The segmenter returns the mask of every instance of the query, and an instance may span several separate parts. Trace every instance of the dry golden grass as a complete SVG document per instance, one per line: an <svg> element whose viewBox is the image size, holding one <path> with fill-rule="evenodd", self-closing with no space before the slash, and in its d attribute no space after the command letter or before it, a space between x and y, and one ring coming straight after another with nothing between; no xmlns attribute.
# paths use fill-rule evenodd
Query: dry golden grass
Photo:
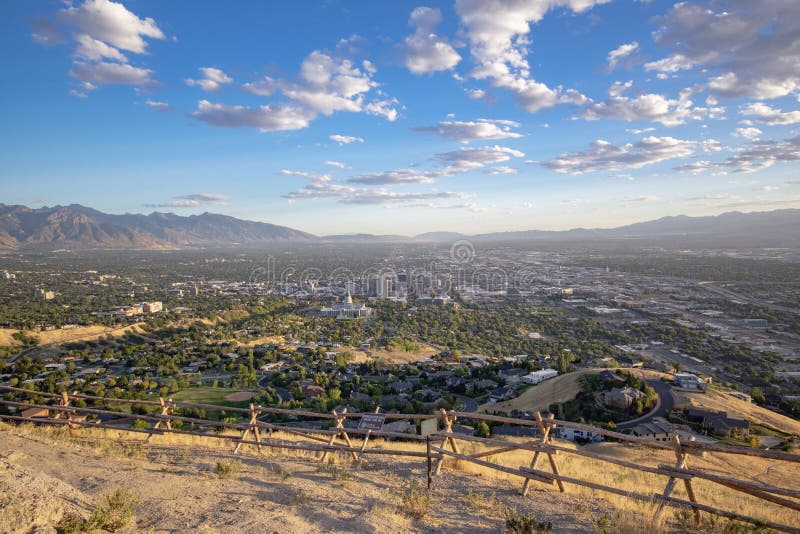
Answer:
<svg viewBox="0 0 800 534"><path fill-rule="evenodd" d="M49 439L60 444L90 445L100 456L119 461L140 458L152 458L155 450L168 451L171 456L183 454L189 456L230 455L234 444L226 439L174 434L155 435L149 444L142 444L143 434L112 430L81 428L75 437L70 437L64 429L22 425L13 427L13 433ZM558 494L555 486L532 482L532 498L536 501L547 495L554 499L564 499L563 507L579 521L587 521L587 513L581 503L604 501L612 512L590 519L598 522L597 531L641 533L685 531L685 526L675 519L681 515L670 507L659 523L652 522L655 504L568 484L565 495ZM601 461L560 452L556 457L561 471L564 475L647 495L663 492L667 477L611 465ZM689 466L717 474L796 489L800 466L791 463L736 455L710 454L706 457L689 456ZM468 508L489 520L500 521L504 505L485 488L522 488L523 478L453 458L445 460L442 480L450 480L448 472L478 477L485 493L477 494L464 490L458 498L439 485L440 498L461 499L455 509ZM706 481L695 479L692 483L699 502L714 507L787 525L800 525L800 513ZM672 464L676 459L671 451L614 443L601 443L588 446L586 450L644 465ZM388 497L371 504L361 518L368 524L393 531L408 530L411 520L392 504L392 499ZM272 461L272 475L285 481L293 475L283 470L280 458L311 462L319 458L319 452L263 447L261 452L250 446L244 446L240 458L261 457ZM344 491L350 491L364 481L364 474L344 455L332 455L332 464L316 470ZM381 480L389 486L402 486L408 465L421 466L425 460L381 456L367 456L381 464ZM483 458L511 468L528 467L533 452L517 450ZM372 440L369 447L410 451L424 451L424 443ZM486 450L484 444L460 441L461 453L470 454ZM271 439L298 443L298 436L274 432ZM724 531L726 520L706 524L707 532ZM683 484L677 484L673 496L688 500ZM547 459L543 457L537 468L549 470ZM574 448L573 444L558 442L562 446ZM391 465L398 465L396 473Z"/></svg>
<svg viewBox="0 0 800 534"><path fill-rule="evenodd" d="M353 349L349 351L354 355L354 361L358 362L370 360L380 360L389 364L404 364L417 362L423 359L429 358L441 352L441 350L429 345L421 343L416 343L420 346L419 350L412 352L407 352L400 350L373 350L367 352Z"/></svg>
<svg viewBox="0 0 800 534"><path fill-rule="evenodd" d="M28 333L36 337L39 341L39 346L61 344L71 342L75 342L95 340L101 336L111 335L115 337L122 336L132 331L138 330L144 323L140 322L128 326L113 328L97 325L86 326L67 329L59 329L47 331L29 331ZM0 345L15 345L19 343L11 337L19 331L14 329L0 329Z"/></svg>
<svg viewBox="0 0 800 534"><path fill-rule="evenodd" d="M581 389L580 377L587 374L600 372L599 370L587 369L561 375L529 388L518 397L507 401L481 405L477 411L484 414L487 410L510 412L515 409L523 411L546 411L552 403L561 403L574 399Z"/></svg>
<svg viewBox="0 0 800 534"><path fill-rule="evenodd" d="M677 407L691 406L697 408L718 411L725 411L732 415L746 419L752 423L759 424L787 433L800 435L800 421L782 415L752 403L748 403L726 394L712 387L707 393L673 392Z"/></svg>

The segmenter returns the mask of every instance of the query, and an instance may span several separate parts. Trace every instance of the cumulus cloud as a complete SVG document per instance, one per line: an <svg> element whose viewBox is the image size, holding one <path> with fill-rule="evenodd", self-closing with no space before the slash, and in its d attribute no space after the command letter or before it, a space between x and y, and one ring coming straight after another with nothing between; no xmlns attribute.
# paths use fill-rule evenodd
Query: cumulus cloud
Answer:
<svg viewBox="0 0 800 534"><path fill-rule="evenodd" d="M69 75L85 83L81 86L85 89L90 90L95 89L97 85L104 84L124 84L138 86L147 86L153 84L152 74L151 70L132 66L128 64L105 62L92 63L80 62L76 62L74 68L69 71Z"/></svg>
<svg viewBox="0 0 800 534"><path fill-rule="evenodd" d="M519 138L523 136L511 130L519 127L519 123L505 120L478 119L474 121L442 121L436 126L421 127L413 128L413 132L434 133L444 138L456 140L462 143L466 143L477 140L495 140L511 138Z"/></svg>
<svg viewBox="0 0 800 534"><path fill-rule="evenodd" d="M147 43L144 38L161 39L166 38L151 17L142 19L127 9L123 4L107 0L86 0L79 6L70 6L60 11L59 17L64 23L79 28L83 34L93 39L107 43L119 49L139 54L145 53L147 49Z"/></svg>
<svg viewBox="0 0 800 534"><path fill-rule="evenodd" d="M682 140L670 137L649 136L635 143L629 143L621 146L617 146L607 141L601 140L593 142L588 150L579 152L566 153L545 163L544 166L556 172L576 174L598 171L614 171L630 168L639 168L670 159L688 157L693 155L696 149L714 150L718 148L716 141L701 142Z"/></svg>
<svg viewBox="0 0 800 534"><path fill-rule="evenodd" d="M667 73L696 68L708 70L711 74L708 87L722 96L731 97L747 96L759 99L770 99L790 94L800 88L800 35L796 30L800 25L800 3L791 1L733 0L726 2L708 1L695 3L677 2L668 13L655 19L659 29L653 34L656 43L671 51L667 57L645 65L646 69Z"/></svg>
<svg viewBox="0 0 800 534"><path fill-rule="evenodd" d="M206 92L213 92L219 90L223 85L232 83L233 79L222 70L218 68L210 67L203 67L199 69L203 77L199 79L185 78L185 83L190 86L198 86Z"/></svg>
<svg viewBox="0 0 800 534"><path fill-rule="evenodd" d="M604 101L590 104L583 112L583 118L587 120L612 119L631 121L643 120L657 122L669 127L683 124L688 120L700 120L706 117L719 118L726 110L722 107L709 107L695 106L691 98L693 92L690 88L682 90L678 99L671 99L659 94L643 94L633 97L623 96L623 92L631 87L630 82L623 84L616 82L609 90L610 97Z"/></svg>
<svg viewBox="0 0 800 534"><path fill-rule="evenodd" d="M452 69L458 64L461 58L454 48L446 39L435 34L434 31L440 22L442 16L439 8L417 7L412 12L409 19L409 25L415 28L415 33L406 37L402 46L404 64L413 74L421 74Z"/></svg>
<svg viewBox="0 0 800 534"><path fill-rule="evenodd" d="M213 103L206 100L200 100L196 111L192 112L193 117L209 124L220 127L247 127L256 128L263 132L276 131L299 130L307 127L316 115L300 107L279 104L254 107Z"/></svg>
<svg viewBox="0 0 800 534"><path fill-rule="evenodd" d="M587 99L577 91L550 87L533 79L527 59L529 40L530 24L539 22L548 11L558 8L566 8L580 14L595 5L605 3L610 0L543 0L536 2L513 0L456 0L456 10L466 31L472 57L476 66L470 73L471 78L488 80L493 86L507 90L513 94L518 104L531 113L562 103L584 104Z"/></svg>
<svg viewBox="0 0 800 534"><path fill-rule="evenodd" d="M747 116L752 116L755 121L769 125L784 125L800 123L800 111L796 111L784 112L779 109L760 102L753 103L740 107L740 114Z"/></svg>
<svg viewBox="0 0 800 534"><path fill-rule="evenodd" d="M489 163L495 163L509 161L512 157L518 158L526 156L523 152L509 148L495 145L493 146L462 148L453 151L437 154L434 159L459 167L474 168L482 166Z"/></svg>
<svg viewBox="0 0 800 534"><path fill-rule="evenodd" d="M230 197L221 194L199 193L172 197L172 199L166 202L155 204L145 204L146 207L157 208L161 208L165 207L172 208L189 208L204 205L225 205Z"/></svg>
<svg viewBox="0 0 800 534"><path fill-rule="evenodd" d="M336 112L342 111L371 114L383 117L392 122L398 118L398 100L387 97L378 89L379 84L372 79L376 71L369 61L363 61L360 67L349 59L337 57L318 51L314 51L301 62L299 77L291 80L274 78L267 76L258 81L244 84L243 90L261 96L269 96L279 93L292 102L292 105L305 109L304 117L311 120L319 115L329 116ZM379 97L368 101L367 95L372 92L377 93Z"/></svg>
<svg viewBox="0 0 800 534"><path fill-rule="evenodd" d="M69 75L81 82L69 92L75 96L86 97L88 92L96 89L102 84L124 84L142 87L151 85L153 81L151 69L131 66L124 52L147 54L147 39L165 39L164 35L152 18L141 18L127 9L123 4L107 0L84 0L79 6L67 1L68 7L59 11L55 19L61 24L74 30L67 32L75 47L72 56L76 59ZM46 18L39 18L34 23L34 40L45 45L68 42L58 27Z"/></svg>
<svg viewBox="0 0 800 534"><path fill-rule="evenodd" d="M480 89L464 89L465 92L470 99L475 100L479 100L487 97L488 93L484 90Z"/></svg>
<svg viewBox="0 0 800 534"><path fill-rule="evenodd" d="M352 136L347 136L338 134L334 134L329 136L330 139L337 143L341 146L356 142L363 143L364 139L360 137Z"/></svg>
<svg viewBox="0 0 800 534"><path fill-rule="evenodd" d="M639 43L635 41L621 45L617 48L609 52L607 57L608 69L609 71L613 71L621 60L630 56L636 52L639 48Z"/></svg>
<svg viewBox="0 0 800 534"><path fill-rule="evenodd" d="M128 60L126 56L122 54L119 50L86 34L81 34L76 37L77 47L75 53L76 56L87 60L96 61L107 59L122 63L126 63Z"/></svg>
<svg viewBox="0 0 800 534"><path fill-rule="evenodd" d="M737 173L747 173L754 172L771 167L780 162L793 162L800 161L800 134L782 141L764 140L752 140L749 146L739 149L735 154L720 162L708 163L703 170L713 169L720 171L729 171ZM692 169L678 168L678 170L694 170Z"/></svg>
<svg viewBox="0 0 800 534"><path fill-rule="evenodd" d="M753 127L744 127L738 128L731 134L734 136L752 140L754 139L758 139L763 132L757 128Z"/></svg>
<svg viewBox="0 0 800 534"><path fill-rule="evenodd" d="M323 162L325 163L323 164L341 169L347 169L348 167L345 163L333 160L327 160Z"/></svg>

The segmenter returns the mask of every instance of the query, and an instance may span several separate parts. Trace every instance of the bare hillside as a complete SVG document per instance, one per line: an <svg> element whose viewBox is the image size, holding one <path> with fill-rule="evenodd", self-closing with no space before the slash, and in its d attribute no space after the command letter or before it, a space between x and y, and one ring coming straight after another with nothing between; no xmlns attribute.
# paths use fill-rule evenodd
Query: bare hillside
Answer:
<svg viewBox="0 0 800 534"><path fill-rule="evenodd" d="M140 434L98 429L79 429L73 438L62 428L0 425L0 533L47 532L87 517L101 508L105 497L119 488L137 497L133 519L122 532L501 532L505 527L507 513L519 517L534 513L538 521L552 524L554 532L687 532L686 515L669 509L660 523L652 523L654 505L568 485L565 495L536 482L527 498L520 495L521 478L456 460L448 460L440 477L435 477L430 502L424 497L425 459L376 456L355 463L347 456L337 456L332 463L320 463L315 453L246 449L234 456L227 441L183 435L156 435L148 445ZM569 455L560 460L562 472L633 491L660 491L665 479L641 472L610 469L603 462ZM779 464L759 458L691 458L692 465L791 487L800 475L796 465ZM800 514L707 483L695 485L700 501L747 514L764 515L787 524L799 524ZM589 448L598 453L649 465L670 461L671 452L606 443ZM529 462L531 453L521 450L488 458L516 468ZM374 441L376 447L419 449L421 444ZM704 531L728 532L728 520L705 523ZM482 445L468 442L464 453L473 454Z"/></svg>

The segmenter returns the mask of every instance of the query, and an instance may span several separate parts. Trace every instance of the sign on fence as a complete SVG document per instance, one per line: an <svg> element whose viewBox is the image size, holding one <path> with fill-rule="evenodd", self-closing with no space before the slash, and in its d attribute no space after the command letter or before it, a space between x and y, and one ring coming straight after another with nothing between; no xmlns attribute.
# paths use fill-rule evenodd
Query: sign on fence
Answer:
<svg viewBox="0 0 800 534"><path fill-rule="evenodd" d="M380 431L384 423L386 417L385 414L363 414L359 423L358 428L367 430Z"/></svg>
<svg viewBox="0 0 800 534"><path fill-rule="evenodd" d="M427 436L436 433L438 430L438 418L434 417L429 419L424 419L420 421L420 436Z"/></svg>

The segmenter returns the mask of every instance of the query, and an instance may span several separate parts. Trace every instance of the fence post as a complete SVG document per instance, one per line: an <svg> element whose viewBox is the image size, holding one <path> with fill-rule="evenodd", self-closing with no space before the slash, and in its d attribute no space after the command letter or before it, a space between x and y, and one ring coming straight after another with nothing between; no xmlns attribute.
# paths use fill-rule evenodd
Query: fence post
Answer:
<svg viewBox="0 0 800 534"><path fill-rule="evenodd" d="M338 414L335 409L331 411L337 424L334 428L339 431L333 434L332 433L328 446L333 445L337 437L341 434L350 449L354 448L349 436L345 430L343 424L346 419L347 408L344 408L341 414ZM324 462L329 452L330 451L325 450L320 461ZM351 453L354 460L358 460L358 455L354 449Z"/></svg>
<svg viewBox="0 0 800 534"><path fill-rule="evenodd" d="M431 445L431 440L430 435L426 435L426 443L427 465L427 489L430 490L432 482L432 468Z"/></svg>
<svg viewBox="0 0 800 534"><path fill-rule="evenodd" d="M250 420L247 428L243 432L241 438L242 440L247 439L248 435L252 432L254 438L257 443L256 446L258 451L261 451L261 437L260 430L258 426L257 417L261 414L260 406L256 407L252 402L249 406L250 416ZM234 450L234 454L238 452L243 444L242 442L239 442Z"/></svg>
<svg viewBox="0 0 800 534"><path fill-rule="evenodd" d="M440 416L444 423L445 427L445 433L449 434L453 434L452 425L458 418L454 415L448 415L445 409L440 409ZM452 436L446 436L442 441L440 448L442 448L449 442L453 452L460 453L458 446L455 440ZM437 465L435 471L435 475L439 476L444 459L444 455L440 455L437 461Z"/></svg>
<svg viewBox="0 0 800 534"><path fill-rule="evenodd" d="M167 402L161 397L159 397L159 402L161 406L161 416L167 416L171 415L174 407L173 400L170 398ZM168 419L163 422L168 430L172 430L171 421ZM153 428L155 430L160 428L162 421L158 421L157 421ZM154 434L149 434L145 441L146 444L150 441Z"/></svg>
<svg viewBox="0 0 800 534"><path fill-rule="evenodd" d="M552 422L554 415L550 414L547 422L544 421L539 410L536 414L537 425L540 433L540 443L546 446L551 442L550 435L551 430L557 425ZM553 474L560 475L559 469L553 454L548 452L547 455ZM535 469L540 457L541 453L536 450L530 464L529 469ZM525 496L528 494L531 478L526 478L523 485L522 491L522 495ZM554 479L561 493L565 492L563 482L559 479Z"/></svg>
<svg viewBox="0 0 800 534"><path fill-rule="evenodd" d="M676 458L675 470L684 470L687 466L687 454L683 449L678 434L673 434L672 441ZM663 497L669 497L674 489L677 482L677 478L671 476L668 481L662 494ZM693 503L697 503L696 498L689 478L684 478L684 483L689 499ZM654 517L656 522L658 522L663 513L666 503L662 500L659 504ZM700 511L696 508L692 508L693 515L696 523L699 524L701 520Z"/></svg>

